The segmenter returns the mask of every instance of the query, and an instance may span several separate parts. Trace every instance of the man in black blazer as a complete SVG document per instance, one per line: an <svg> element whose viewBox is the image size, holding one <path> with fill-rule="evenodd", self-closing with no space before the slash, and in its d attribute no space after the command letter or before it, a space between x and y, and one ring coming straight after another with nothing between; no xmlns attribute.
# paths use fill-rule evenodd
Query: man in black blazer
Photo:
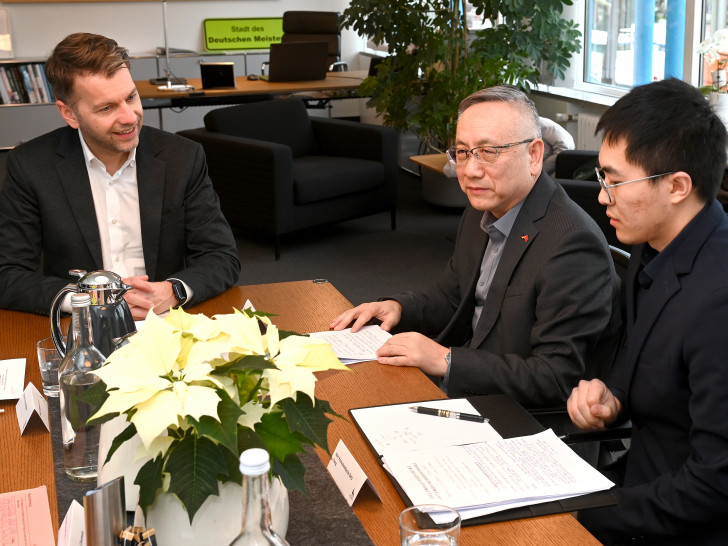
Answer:
<svg viewBox="0 0 728 546"><path fill-rule="evenodd" d="M456 168L459 182L470 202L461 219L454 253L437 284L428 288L404 293L378 302L366 303L336 318L330 326L339 330L353 322L353 332L373 318L380 320L385 330L400 330L377 351L379 363L401 366L416 366L437 379L449 396L506 393L528 406L550 406L564 403L570 391L582 377L594 377L600 368L611 366L620 322L617 303L618 284L605 238L593 220L542 171L543 142L540 137L539 117L531 100L524 93L510 87L496 87L476 92L460 104L456 143L447 156Z"/></svg>
<svg viewBox="0 0 728 546"><path fill-rule="evenodd" d="M616 506L582 512L579 520L604 543L728 544L728 335L728 218L715 198L726 162L726 129L697 89L679 80L665 80L633 89L602 116L596 129L604 133L600 156L602 190L599 197L621 242L633 245L627 281L627 344L606 384L600 380L582 381L569 398L568 409L574 423L583 428L602 428L631 418L633 426L631 446L626 455L604 471L619 486L613 490L618 502Z"/></svg>
<svg viewBox="0 0 728 546"><path fill-rule="evenodd" d="M178 136L142 126L143 113L140 99L130 73L128 52L106 37L86 33L70 35L59 44L46 62L46 71L60 113L68 125L15 148L7 157L7 175L0 197L0 308L47 314L55 294L71 280L68 269L109 270L119 273L134 289L125 296L135 318L144 318L150 308L159 313L178 305L200 301L218 294L237 281L240 269L234 238L220 210L219 202L208 175L202 146Z"/></svg>

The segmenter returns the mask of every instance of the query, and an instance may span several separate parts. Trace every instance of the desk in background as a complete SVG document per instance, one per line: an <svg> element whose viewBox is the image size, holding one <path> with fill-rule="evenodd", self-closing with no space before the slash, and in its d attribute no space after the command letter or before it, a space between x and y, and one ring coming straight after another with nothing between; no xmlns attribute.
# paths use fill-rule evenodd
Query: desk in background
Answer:
<svg viewBox="0 0 728 546"><path fill-rule="evenodd" d="M144 109L235 104L265 100L277 95L285 95L304 92L334 92L339 94L338 98L350 98L367 76L367 71L345 71L343 72L329 72L324 80L319 80L292 82L270 82L263 80L249 80L244 76L236 77L236 88L202 89L201 78L189 78L187 82L195 88L190 91L177 91L161 90L147 80L135 81Z"/></svg>
<svg viewBox="0 0 728 546"><path fill-rule="evenodd" d="M249 298L257 309L278 315L272 318L280 329L302 332L324 331L333 317L350 308L351 304L330 283L297 282L235 287L195 307L193 311L209 314L231 312L233 307L241 308ZM368 362L352 365L352 372L329 371L318 374L316 396L329 401L333 409L342 416L347 416L350 408L391 403L402 403L446 397L419 369L391 367ZM59 519L50 434L41 427L33 427L20 437L13 401L1 401L0 406L6 410L0 417L0 434L3 439L0 455L3 460L3 470L0 474L0 493L47 485L53 525L57 533ZM377 545L398 545L399 541L397 517L405 505L385 472L354 424L347 420L334 419L329 428L328 441L332 452L341 438L372 481L381 497L381 502L370 493L364 492L354 505L353 510L371 539ZM531 545L600 544L570 514L557 515L463 528L460 546L471 546L487 544ZM0 314L0 359L26 357L27 378L40 389L41 385L34 343L49 334L48 317L2 310ZM329 460L329 455L318 449L317 454L324 466ZM328 526L336 526L338 522L327 520ZM341 527L340 532L344 536L348 529Z"/></svg>

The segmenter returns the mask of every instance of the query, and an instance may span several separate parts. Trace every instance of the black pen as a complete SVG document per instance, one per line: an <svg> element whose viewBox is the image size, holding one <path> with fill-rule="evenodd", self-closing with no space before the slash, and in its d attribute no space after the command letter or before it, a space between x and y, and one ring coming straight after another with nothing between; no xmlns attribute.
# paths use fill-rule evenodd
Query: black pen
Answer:
<svg viewBox="0 0 728 546"><path fill-rule="evenodd" d="M490 420L480 415L471 414L452 411L442 409L438 409L421 406L414 406L409 409L417 413L448 418L450 418L481 423L488 422Z"/></svg>

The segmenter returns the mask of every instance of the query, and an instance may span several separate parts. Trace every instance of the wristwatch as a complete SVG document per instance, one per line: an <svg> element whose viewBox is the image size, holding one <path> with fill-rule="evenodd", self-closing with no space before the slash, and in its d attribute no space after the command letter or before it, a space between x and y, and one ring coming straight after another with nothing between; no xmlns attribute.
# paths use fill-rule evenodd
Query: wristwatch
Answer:
<svg viewBox="0 0 728 546"><path fill-rule="evenodd" d="M176 279L168 279L172 286L174 296L177 300L178 304L174 307L175 309L179 307L186 302L187 298L187 293L183 283Z"/></svg>
<svg viewBox="0 0 728 546"><path fill-rule="evenodd" d="M450 366L451 364L451 355L452 353L450 349L447 354L445 356L445 360L449 369Z"/></svg>

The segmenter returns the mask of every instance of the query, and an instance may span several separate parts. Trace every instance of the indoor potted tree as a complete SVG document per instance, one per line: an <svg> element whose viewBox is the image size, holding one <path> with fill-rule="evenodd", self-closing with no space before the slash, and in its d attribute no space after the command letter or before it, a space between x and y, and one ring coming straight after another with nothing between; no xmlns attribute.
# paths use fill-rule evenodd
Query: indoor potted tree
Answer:
<svg viewBox="0 0 728 546"><path fill-rule="evenodd" d="M341 23L344 28L351 28L380 46L386 44L388 55L377 68L376 75L367 78L360 88L360 95L369 98L367 105L376 109L386 124L402 131L411 130L432 151L444 151L454 138L458 104L465 96L479 89L499 84L511 84L528 91L539 79L544 69L555 77L563 77L571 55L580 50L579 33L576 23L562 18L563 5L572 5L572 0L541 0L537 2L510 0L472 0L468 3L483 20L482 28L471 32L467 22L465 0L351 0L349 7L343 12Z"/></svg>

